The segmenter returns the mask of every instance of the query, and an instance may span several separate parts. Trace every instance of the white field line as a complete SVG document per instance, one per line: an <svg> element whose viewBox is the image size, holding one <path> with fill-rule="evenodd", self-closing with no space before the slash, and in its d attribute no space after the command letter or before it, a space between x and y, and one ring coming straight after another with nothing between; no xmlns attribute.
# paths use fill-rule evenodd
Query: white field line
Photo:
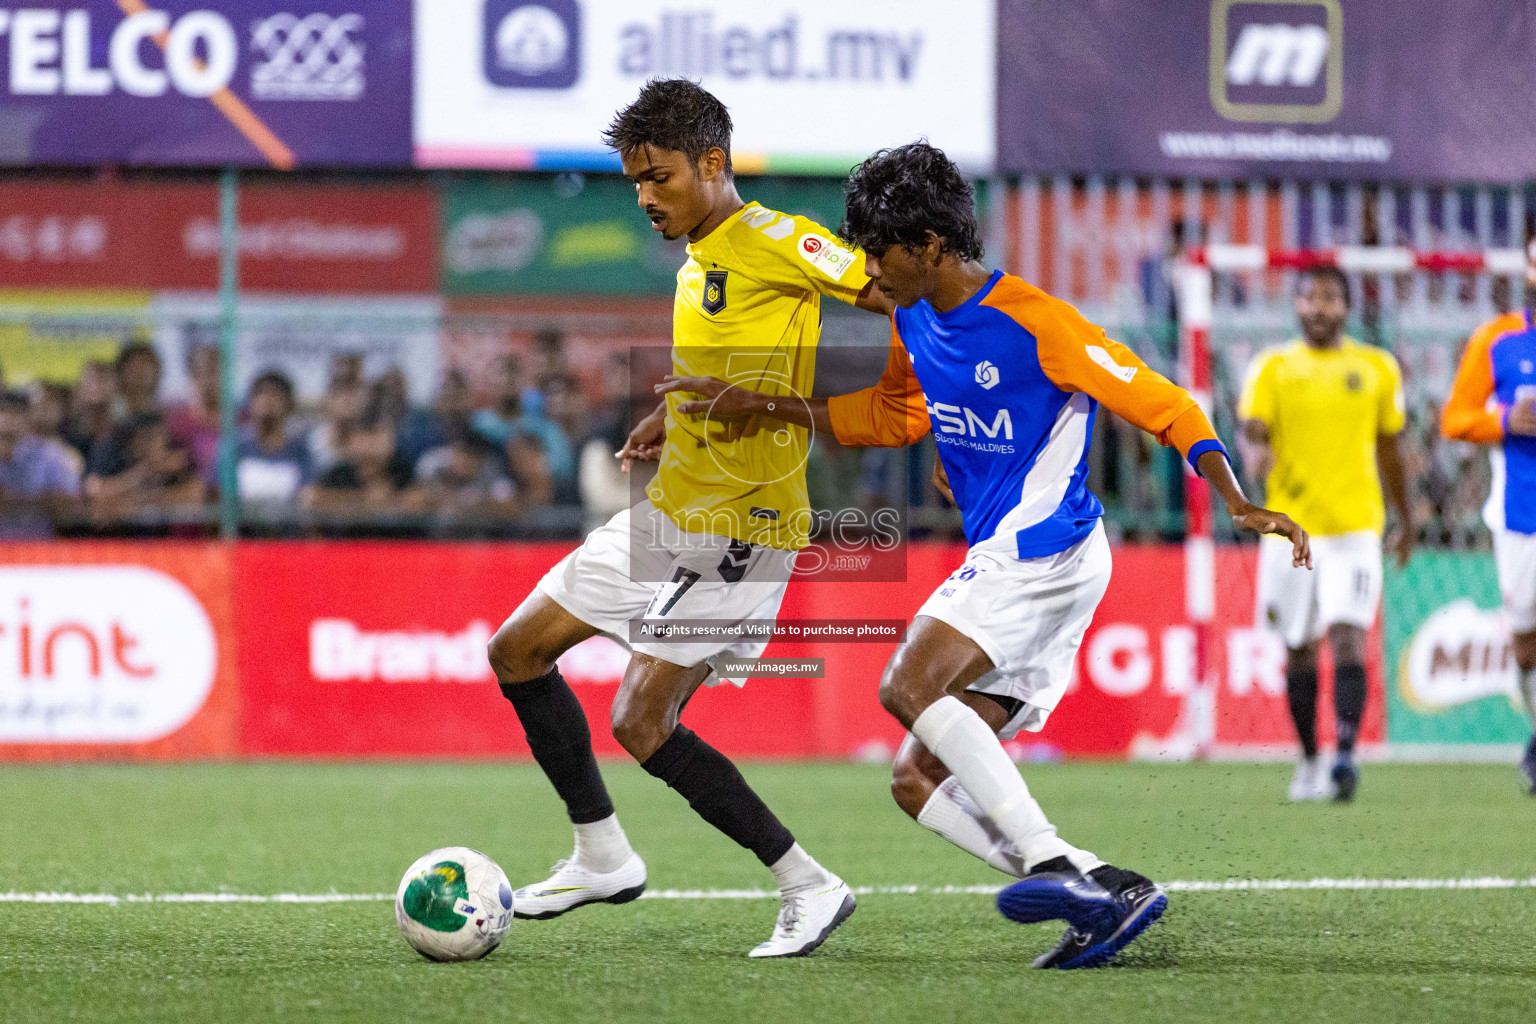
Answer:
<svg viewBox="0 0 1536 1024"><path fill-rule="evenodd" d="M1191 880L1160 883L1169 892L1297 891L1306 890L1476 890L1536 888L1536 878L1483 877L1439 879L1378 879L1356 878ZM285 893L272 895L227 893L116 894L0 891L0 903L69 904L92 904L107 905L157 903L178 904L321 904L393 901L393 894ZM777 898L777 891L758 889L663 889L644 892L643 899L688 900L725 900ZM1000 885L937 886L858 886L852 890L859 895L993 895L999 891Z"/></svg>

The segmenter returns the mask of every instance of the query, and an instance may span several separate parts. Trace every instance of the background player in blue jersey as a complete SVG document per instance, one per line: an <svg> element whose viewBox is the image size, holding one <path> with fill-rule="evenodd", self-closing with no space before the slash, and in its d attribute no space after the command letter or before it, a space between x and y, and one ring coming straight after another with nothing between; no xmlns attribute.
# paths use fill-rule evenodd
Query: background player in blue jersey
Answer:
<svg viewBox="0 0 1536 1024"><path fill-rule="evenodd" d="M1308 538L1295 522L1248 502L1209 423L1190 395L1160 376L1071 307L1016 277L986 270L969 185L942 152L922 142L872 156L850 176L843 238L864 250L868 275L895 305L891 354L879 385L819 402L786 403L697 377L673 381L668 387L705 395L695 406L723 415L755 411L832 430L842 444L902 445L933 431L944 476L962 513L970 549L965 562L925 603L887 667L881 686L881 702L911 733L898 756L892 781L895 799L913 818L1001 870L1023 878L999 895L1000 910L1021 923L1065 918L1070 925L1058 947L1035 962L1040 967L1081 968L1105 962L1159 915L1167 902L1163 890L1139 874L1114 867L1059 838L1000 743L1020 730L1038 731L1066 689L1080 642L1109 581L1110 551L1100 520L1104 509L1086 486L1088 442L1099 403L1178 448L1220 491L1238 528L1290 538L1296 565L1309 564Z"/></svg>
<svg viewBox="0 0 1536 1024"><path fill-rule="evenodd" d="M1485 444L1490 450L1492 481L1483 517L1492 534L1503 606L1510 626L1520 692L1528 714L1536 725L1536 327L1530 307L1502 315L1478 328L1467 344L1453 389L1442 412L1442 431L1448 438ZM1521 762L1531 793L1536 796L1536 738L1533 734ZM1528 246L1527 284L1536 289L1536 245Z"/></svg>

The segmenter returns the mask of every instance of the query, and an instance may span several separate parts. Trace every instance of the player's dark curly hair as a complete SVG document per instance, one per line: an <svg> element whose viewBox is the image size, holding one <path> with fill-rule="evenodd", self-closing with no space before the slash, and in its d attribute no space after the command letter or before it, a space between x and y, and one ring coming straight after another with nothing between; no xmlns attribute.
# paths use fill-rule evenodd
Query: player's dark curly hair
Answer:
<svg viewBox="0 0 1536 1024"><path fill-rule="evenodd" d="M719 148L725 153L725 173L732 174L731 145L732 121L725 104L697 83L686 79L654 79L647 82L634 102L619 112L602 136L604 143L622 155L647 145L660 149L682 152L695 162L711 148Z"/></svg>
<svg viewBox="0 0 1536 1024"><path fill-rule="evenodd" d="M924 245L929 229L943 240L943 251L952 252L967 260L980 260L984 254L981 234L974 212L972 187L942 151L921 140L897 148L879 151L856 167L845 184L846 214L838 233L845 242L878 256L894 244L912 248Z"/></svg>
<svg viewBox="0 0 1536 1024"><path fill-rule="evenodd" d="M1335 264L1315 264L1304 269L1298 277L1298 290L1304 290L1313 280L1332 280L1338 283L1346 308L1352 308L1352 295L1349 280L1344 271Z"/></svg>

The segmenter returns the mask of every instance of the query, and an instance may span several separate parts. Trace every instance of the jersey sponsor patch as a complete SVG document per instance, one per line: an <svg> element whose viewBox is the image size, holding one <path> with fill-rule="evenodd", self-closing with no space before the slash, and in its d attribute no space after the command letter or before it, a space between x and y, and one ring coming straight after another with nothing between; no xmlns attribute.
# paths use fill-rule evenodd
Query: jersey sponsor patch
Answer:
<svg viewBox="0 0 1536 1024"><path fill-rule="evenodd" d="M987 360L983 360L975 366L975 381L985 390L989 390L997 385L1000 381L1000 372L996 365Z"/></svg>
<svg viewBox="0 0 1536 1024"><path fill-rule="evenodd" d="M726 288L728 271L706 271L701 304L704 311L712 315L719 313L727 305Z"/></svg>
<svg viewBox="0 0 1536 1024"><path fill-rule="evenodd" d="M855 254L823 237L809 233L799 237L797 248L802 258L834 280L839 280L847 270L855 261Z"/></svg>
<svg viewBox="0 0 1536 1024"><path fill-rule="evenodd" d="M1106 349L1100 346L1091 345L1086 347L1086 351L1091 360L1105 370L1124 382L1128 383L1132 381L1138 371L1136 366L1123 366L1115 362L1113 358Z"/></svg>

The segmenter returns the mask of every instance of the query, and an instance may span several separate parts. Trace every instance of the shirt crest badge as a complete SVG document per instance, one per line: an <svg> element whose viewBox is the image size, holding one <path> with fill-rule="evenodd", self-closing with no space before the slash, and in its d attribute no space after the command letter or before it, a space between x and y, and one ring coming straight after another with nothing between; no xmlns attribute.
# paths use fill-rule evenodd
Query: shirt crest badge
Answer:
<svg viewBox="0 0 1536 1024"><path fill-rule="evenodd" d="M727 299L726 295L727 271L706 271L702 297L702 307L706 313L713 315L718 314L726 305Z"/></svg>

